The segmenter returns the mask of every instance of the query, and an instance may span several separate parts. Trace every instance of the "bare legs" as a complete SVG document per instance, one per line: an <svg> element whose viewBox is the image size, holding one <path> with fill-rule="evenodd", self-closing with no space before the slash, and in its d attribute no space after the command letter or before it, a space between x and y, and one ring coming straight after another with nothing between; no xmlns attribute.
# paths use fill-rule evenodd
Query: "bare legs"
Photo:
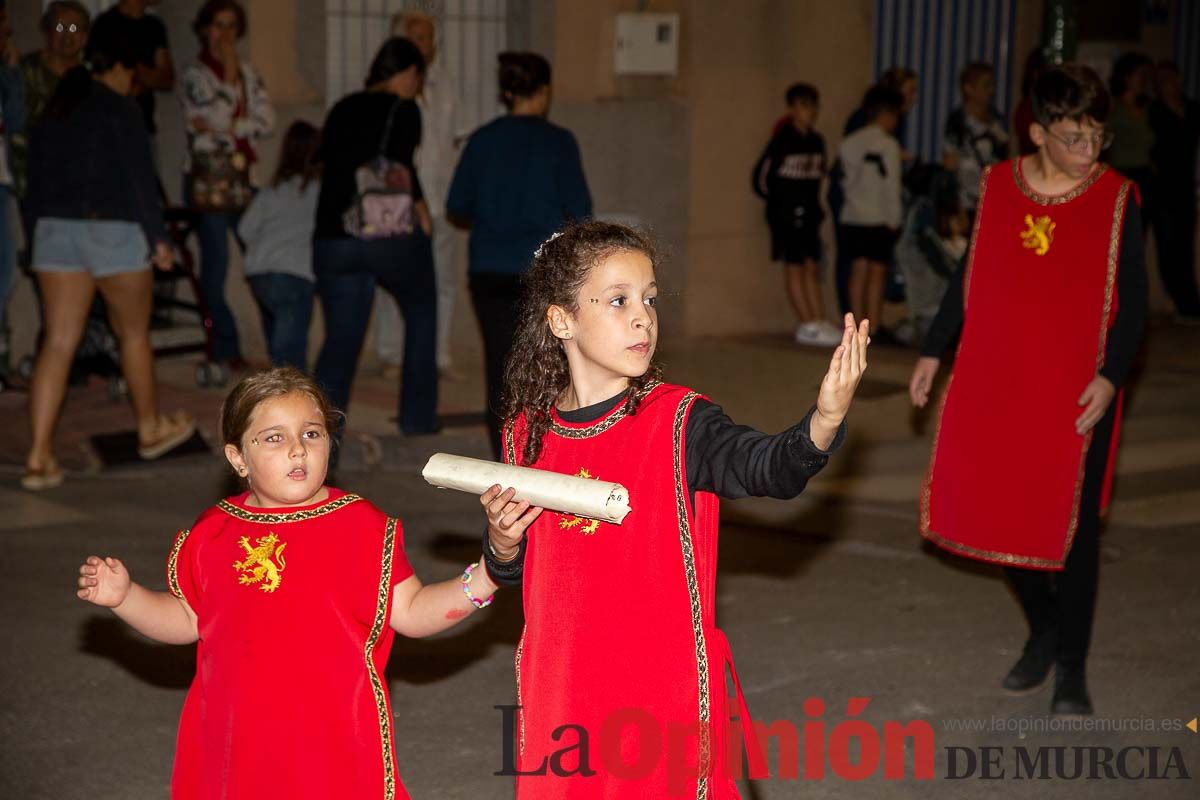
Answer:
<svg viewBox="0 0 1200 800"><path fill-rule="evenodd" d="M107 305L110 323L120 344L121 367L127 382L138 430L139 444L146 445L170 433L181 421L159 416L149 329L152 300L153 273L149 270L134 270L96 279L86 272L37 272L44 305L44 338L35 363L30 392L30 414L32 441L26 464L29 470L44 470L53 465L53 436L64 400L71 363L82 336L95 291L99 290Z"/></svg>
<svg viewBox="0 0 1200 800"><path fill-rule="evenodd" d="M851 309L856 319L869 319L872 333L877 331L881 319L887 275L887 264L858 257L852 264L849 284Z"/></svg>
<svg viewBox="0 0 1200 800"><path fill-rule="evenodd" d="M799 264L787 264L785 268L785 279L788 296L799 323L819 322L826 320L820 284L818 264L811 258Z"/></svg>
<svg viewBox="0 0 1200 800"><path fill-rule="evenodd" d="M53 433L62 404L72 360L82 335L95 289L95 283L89 274L82 272L38 272L37 277L43 301L43 339L36 359L30 387L30 414L32 441L26 464L30 470L44 470L54 463L52 447Z"/></svg>

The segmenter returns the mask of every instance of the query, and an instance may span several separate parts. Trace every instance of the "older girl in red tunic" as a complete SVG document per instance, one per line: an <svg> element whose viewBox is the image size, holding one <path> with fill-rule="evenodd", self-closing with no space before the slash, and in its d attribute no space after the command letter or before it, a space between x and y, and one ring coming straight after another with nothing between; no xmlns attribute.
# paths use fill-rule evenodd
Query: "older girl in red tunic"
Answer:
<svg viewBox="0 0 1200 800"><path fill-rule="evenodd" d="M865 365L867 321L857 328L849 315L815 405L797 426L772 437L733 423L719 408L690 389L661 382L653 360L658 335L654 249L642 235L621 226L585 221L571 225L540 248L526 279L526 304L509 365L505 461L622 483L629 489L633 510L620 526L547 512L512 501L513 491L494 487L481 497L489 519L487 565L500 583L523 581L526 627L516 653L518 704L515 738L518 798L733 798L738 793L724 756L741 743L729 736L725 668L733 669L728 643L713 619L719 496L796 496L843 439L843 420ZM760 751L751 747L751 770L761 772ZM740 719L749 719L739 690Z"/></svg>
<svg viewBox="0 0 1200 800"><path fill-rule="evenodd" d="M177 536L167 564L168 592L153 592L134 582L119 559L90 556L80 569L78 597L109 608L142 634L164 643L198 643L196 675L185 702L180 723L171 793L176 800L219 798L408 798L396 771L391 714L384 672L394 633L422 637L448 628L489 602L495 587L484 570L470 566L462 578L423 586L405 559L401 523L360 497L324 486L335 412L311 378L293 368L279 368L245 378L223 405L222 426L227 460L248 485L248 491L218 503Z"/></svg>

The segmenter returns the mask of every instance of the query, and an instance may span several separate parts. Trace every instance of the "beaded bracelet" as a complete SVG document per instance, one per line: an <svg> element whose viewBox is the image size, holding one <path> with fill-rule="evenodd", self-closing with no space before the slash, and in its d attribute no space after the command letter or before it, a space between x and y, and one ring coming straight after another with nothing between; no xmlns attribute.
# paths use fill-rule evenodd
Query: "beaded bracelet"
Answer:
<svg viewBox="0 0 1200 800"><path fill-rule="evenodd" d="M467 566L461 578L462 587L463 591L467 598L476 608L481 609L490 605L494 599L494 594L490 596L485 600L480 600L471 593L469 585L472 578L474 569L479 566L479 562L474 562Z"/></svg>

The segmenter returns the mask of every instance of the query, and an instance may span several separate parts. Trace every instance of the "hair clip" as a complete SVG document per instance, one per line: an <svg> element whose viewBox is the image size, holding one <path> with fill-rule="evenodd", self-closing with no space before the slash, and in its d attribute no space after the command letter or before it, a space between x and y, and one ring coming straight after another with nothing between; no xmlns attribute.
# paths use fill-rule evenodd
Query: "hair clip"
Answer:
<svg viewBox="0 0 1200 800"><path fill-rule="evenodd" d="M537 248L534 255L534 259L540 259L544 254L546 246L562 235L562 231L554 233Z"/></svg>

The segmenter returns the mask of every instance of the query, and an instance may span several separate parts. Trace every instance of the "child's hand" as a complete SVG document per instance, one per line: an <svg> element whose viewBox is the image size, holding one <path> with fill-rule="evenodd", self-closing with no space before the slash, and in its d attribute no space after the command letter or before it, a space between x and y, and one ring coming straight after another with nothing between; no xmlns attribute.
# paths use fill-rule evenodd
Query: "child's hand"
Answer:
<svg viewBox="0 0 1200 800"><path fill-rule="evenodd" d="M1104 416L1116 393L1114 385L1107 379L1101 376L1097 375L1084 390L1078 401L1078 405L1083 406L1084 410L1077 419L1075 425L1076 432L1081 435L1087 434L1100 420Z"/></svg>
<svg viewBox="0 0 1200 800"><path fill-rule="evenodd" d="M940 359L932 357L920 357L917 362L912 373L909 388L911 401L916 408L924 408L928 402L934 379L940 366Z"/></svg>
<svg viewBox="0 0 1200 800"><path fill-rule="evenodd" d="M848 412L854 394L867 365L866 354L868 343L869 322L865 319L856 328L853 314L846 314L842 341L833 354L829 368L821 384L817 401L817 418L812 423L820 423L835 433Z"/></svg>
<svg viewBox="0 0 1200 800"><path fill-rule="evenodd" d="M515 489L511 488L502 491L502 486L494 485L479 497L488 518L488 533L491 546L497 558L502 561L510 560L516 556L519 544L523 538L527 529L543 511L542 507L531 506L528 501L514 502Z"/></svg>
<svg viewBox="0 0 1200 800"><path fill-rule="evenodd" d="M102 559L96 556L89 556L80 568L79 589L77 593L79 598L103 607L116 608L127 598L131 584L130 574L119 559L108 557Z"/></svg>

